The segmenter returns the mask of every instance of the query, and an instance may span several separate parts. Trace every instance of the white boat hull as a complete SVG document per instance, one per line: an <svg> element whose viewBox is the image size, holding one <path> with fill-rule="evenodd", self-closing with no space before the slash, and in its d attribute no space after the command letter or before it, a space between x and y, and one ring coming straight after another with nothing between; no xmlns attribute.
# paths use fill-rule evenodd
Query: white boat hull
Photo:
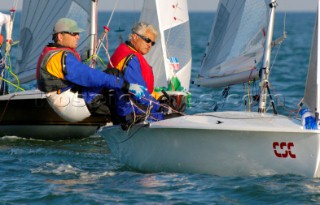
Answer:
<svg viewBox="0 0 320 205"><path fill-rule="evenodd" d="M107 127L102 128L98 133L105 138L111 150L119 159L121 163L138 170L146 172L170 172L201 173L225 176L260 175L281 174L295 174L313 177L319 177L320 173L318 169L319 163L319 144L320 130L303 130L300 121L291 120L283 116L275 116L267 114L240 112L215 112L199 115L185 116L166 120L145 125L137 125L127 132L122 130L119 126Z"/></svg>

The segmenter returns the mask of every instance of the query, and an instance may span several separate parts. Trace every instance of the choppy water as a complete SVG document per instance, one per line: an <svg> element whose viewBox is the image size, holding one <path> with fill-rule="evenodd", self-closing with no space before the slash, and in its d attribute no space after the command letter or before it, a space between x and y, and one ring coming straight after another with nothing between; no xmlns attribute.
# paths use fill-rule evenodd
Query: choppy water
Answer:
<svg viewBox="0 0 320 205"><path fill-rule="evenodd" d="M0 138L0 204L320 204L320 180L293 175L256 176L244 177L225 177L197 174L155 173L146 174L133 171L119 164L110 152L104 140L98 136L92 136L86 139L62 141L58 142L27 140L13 137ZM273 64L271 76L271 88L273 93L281 96L277 102L280 111L285 113L295 109L303 95L305 78L306 78L313 26L315 17L315 13L288 13L286 20L287 39L280 48L276 47L273 55L276 59ZM231 89L230 95L236 96L223 103L220 97L221 89L213 90L191 86L192 98L192 107L187 111L191 113L205 111L211 111L216 104L220 110L225 109L243 110L246 108L241 97L246 89L241 85ZM192 76L196 76L201 61L213 18L213 14L203 13L190 13L191 23L193 63L194 68ZM123 27L128 32L133 22L139 18L137 14L122 13L114 16L113 28ZM284 14L277 14L276 37L281 35L284 27ZM110 39L118 39L119 33L111 32ZM101 16L101 25L107 22L107 16ZM115 48L116 44L110 44L110 49ZM122 34L124 38L127 34Z"/></svg>

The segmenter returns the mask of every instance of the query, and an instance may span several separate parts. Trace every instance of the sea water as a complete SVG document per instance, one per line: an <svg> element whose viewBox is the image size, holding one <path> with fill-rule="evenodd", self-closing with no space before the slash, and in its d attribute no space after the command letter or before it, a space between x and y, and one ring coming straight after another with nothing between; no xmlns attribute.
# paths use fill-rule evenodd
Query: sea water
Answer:
<svg viewBox="0 0 320 205"><path fill-rule="evenodd" d="M278 175L235 177L223 177L203 174L159 173L141 173L123 166L113 157L105 141L100 136L91 136L85 139L61 141L57 142L21 139L14 136L8 136L0 140L0 204L147 204L270 204L320 204L320 180L296 175ZM281 45L273 48L270 87L279 113L297 115L297 107L303 95L308 64L315 13L288 13L285 20L284 12L276 15L275 38L280 37L285 28L288 37ZM226 99L221 96L223 89L215 89L201 88L191 84L192 100L188 113L204 112L215 110L256 110L256 105L248 106L248 101L244 96L248 90L246 85L232 86ZM190 13L193 65L192 79L197 75L204 52L214 15L210 13ZM116 13L112 22L109 42L110 52L116 47L120 38L125 39L133 23L139 19L138 13ZM110 14L100 14L100 31L107 22ZM253 93L258 89L256 84L249 87ZM124 32L115 32L119 27L125 30Z"/></svg>

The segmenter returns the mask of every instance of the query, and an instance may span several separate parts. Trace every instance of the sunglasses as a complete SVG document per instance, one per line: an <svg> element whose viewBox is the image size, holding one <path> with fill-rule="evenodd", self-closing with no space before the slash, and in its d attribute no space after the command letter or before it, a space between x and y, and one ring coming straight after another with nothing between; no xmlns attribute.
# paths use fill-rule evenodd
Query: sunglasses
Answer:
<svg viewBox="0 0 320 205"><path fill-rule="evenodd" d="M154 46L156 42L155 42L148 38L135 32L133 33L135 34L145 41L147 43L151 43L152 46Z"/></svg>
<svg viewBox="0 0 320 205"><path fill-rule="evenodd" d="M72 36L76 36L79 35L79 32L60 32L63 34L68 34Z"/></svg>

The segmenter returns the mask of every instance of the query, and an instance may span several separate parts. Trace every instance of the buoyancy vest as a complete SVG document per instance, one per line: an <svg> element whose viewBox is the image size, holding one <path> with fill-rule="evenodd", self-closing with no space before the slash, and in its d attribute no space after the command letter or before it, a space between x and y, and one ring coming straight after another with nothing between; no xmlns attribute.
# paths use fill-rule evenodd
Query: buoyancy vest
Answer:
<svg viewBox="0 0 320 205"><path fill-rule="evenodd" d="M152 68L147 62L143 55L124 43L121 43L114 53L110 60L112 64L112 66L109 62L108 67L109 68L113 68L113 66L121 71L122 67L117 65L121 62L124 62L124 59L133 54L133 55L137 57L140 63L141 70L142 76L145 82L150 93L152 93L154 89L154 77L153 73Z"/></svg>
<svg viewBox="0 0 320 205"><path fill-rule="evenodd" d="M57 77L51 74L47 69L47 65L49 61L52 57L60 52L62 52L61 58L57 58L53 60L58 61L60 61L61 62L56 62L56 68L57 72L62 72L64 76L65 72L66 74L65 67L65 58L64 56L66 52L71 53L75 56L80 60L80 56L75 49L73 49L65 47L57 47L53 44L50 44L44 48L38 60L36 72L37 81L38 85L38 89L45 92L58 91L61 89L68 87L73 84L61 78Z"/></svg>

